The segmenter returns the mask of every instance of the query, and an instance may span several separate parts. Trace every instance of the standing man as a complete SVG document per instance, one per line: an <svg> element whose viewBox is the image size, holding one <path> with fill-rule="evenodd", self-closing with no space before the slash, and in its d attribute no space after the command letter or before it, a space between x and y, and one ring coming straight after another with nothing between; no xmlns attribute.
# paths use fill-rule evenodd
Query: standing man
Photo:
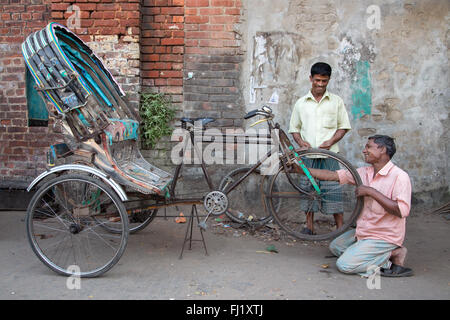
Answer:
<svg viewBox="0 0 450 320"><path fill-rule="evenodd" d="M332 69L327 63L319 62L311 67L310 81L312 86L310 92L301 98L295 103L291 117L289 131L300 148L323 148L334 152L338 152L339 148L337 144L351 128L349 118L343 100L338 96L327 91L327 86L331 77ZM322 213L334 215L337 229L341 227L343 223L343 211L342 200L339 204L339 199L334 199L334 205L322 204ZM307 223L305 228L301 232L307 234L314 234L314 212L318 211L318 203L302 203L300 209L306 212ZM334 171L339 169L337 162L332 159L305 159L305 165L309 168L325 169ZM299 183L305 188L308 184L306 178L305 181Z"/></svg>

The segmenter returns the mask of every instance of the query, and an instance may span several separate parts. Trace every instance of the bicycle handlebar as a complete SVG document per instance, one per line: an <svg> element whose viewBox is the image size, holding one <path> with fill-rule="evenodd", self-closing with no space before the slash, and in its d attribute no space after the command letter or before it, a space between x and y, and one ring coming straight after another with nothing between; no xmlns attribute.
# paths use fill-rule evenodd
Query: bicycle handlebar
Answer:
<svg viewBox="0 0 450 320"><path fill-rule="evenodd" d="M257 115L256 113L258 110L259 109L254 109L256 110L253 110L247 113L244 117L244 119L248 119L253 117Z"/></svg>
<svg viewBox="0 0 450 320"><path fill-rule="evenodd" d="M244 119L248 119L253 117L257 115L262 115L266 117L267 118L271 116L272 114L272 112L271 108L265 105L260 109L255 109L247 113L244 117Z"/></svg>

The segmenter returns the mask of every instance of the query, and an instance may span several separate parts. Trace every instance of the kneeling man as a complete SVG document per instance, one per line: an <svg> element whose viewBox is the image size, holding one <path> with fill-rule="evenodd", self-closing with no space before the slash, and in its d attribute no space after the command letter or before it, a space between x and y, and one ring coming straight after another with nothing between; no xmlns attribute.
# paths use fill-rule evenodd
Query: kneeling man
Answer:
<svg viewBox="0 0 450 320"><path fill-rule="evenodd" d="M336 263L338 270L345 273L355 273L365 276L370 276L379 266L381 275L393 277L409 276L413 274L412 270L404 267L407 250L403 245L406 227L406 218L409 214L411 201L411 182L407 173L392 163L391 159L396 151L394 140L390 136L377 135L369 137L363 152L365 160L370 166L357 169L363 184L356 189L356 195L364 198L364 207L357 221L356 229L351 229L332 241L330 249L333 254L339 257ZM345 170L332 171L316 169L310 169L312 175L321 180L338 181L342 184L350 183L354 184L353 177Z"/></svg>

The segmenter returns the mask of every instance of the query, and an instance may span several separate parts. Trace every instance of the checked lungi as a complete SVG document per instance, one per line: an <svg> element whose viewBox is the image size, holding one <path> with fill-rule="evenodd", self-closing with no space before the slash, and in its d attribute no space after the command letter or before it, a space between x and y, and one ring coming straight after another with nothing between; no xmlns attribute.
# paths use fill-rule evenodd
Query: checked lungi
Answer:
<svg viewBox="0 0 450 320"><path fill-rule="evenodd" d="M300 204L300 210L306 212L315 212L319 211L324 214L329 215L339 213L343 213L343 203L342 188L338 182L334 181L322 181L315 179L321 191L322 196L320 202L317 200L302 200ZM340 169L339 164L336 160L329 158L309 158L303 157L302 160L307 168L321 169L335 171ZM314 191L314 187L306 176L300 176L300 187L304 190L308 192Z"/></svg>

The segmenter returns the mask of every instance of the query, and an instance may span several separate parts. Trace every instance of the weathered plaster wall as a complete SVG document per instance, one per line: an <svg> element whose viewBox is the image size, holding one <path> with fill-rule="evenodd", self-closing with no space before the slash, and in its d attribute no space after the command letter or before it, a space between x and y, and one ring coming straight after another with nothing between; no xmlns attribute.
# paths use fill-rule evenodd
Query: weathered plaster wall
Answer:
<svg viewBox="0 0 450 320"><path fill-rule="evenodd" d="M342 152L355 166L365 165L360 152L368 136L377 133L395 137L398 150L393 161L407 171L412 179L414 192L417 198L424 191L435 192L434 198L438 198L449 192L449 97L449 83L448 62L450 2L446 0L405 1L401 0L381 1L278 0L275 7L273 0L248 0L244 2L242 23L240 29L245 57L241 77L242 88L247 111L273 99L272 106L282 127L287 130L292 107L297 99L307 93L310 88L309 75L310 66L317 61L327 61L334 69L328 89L344 98L353 129L340 144Z"/></svg>

